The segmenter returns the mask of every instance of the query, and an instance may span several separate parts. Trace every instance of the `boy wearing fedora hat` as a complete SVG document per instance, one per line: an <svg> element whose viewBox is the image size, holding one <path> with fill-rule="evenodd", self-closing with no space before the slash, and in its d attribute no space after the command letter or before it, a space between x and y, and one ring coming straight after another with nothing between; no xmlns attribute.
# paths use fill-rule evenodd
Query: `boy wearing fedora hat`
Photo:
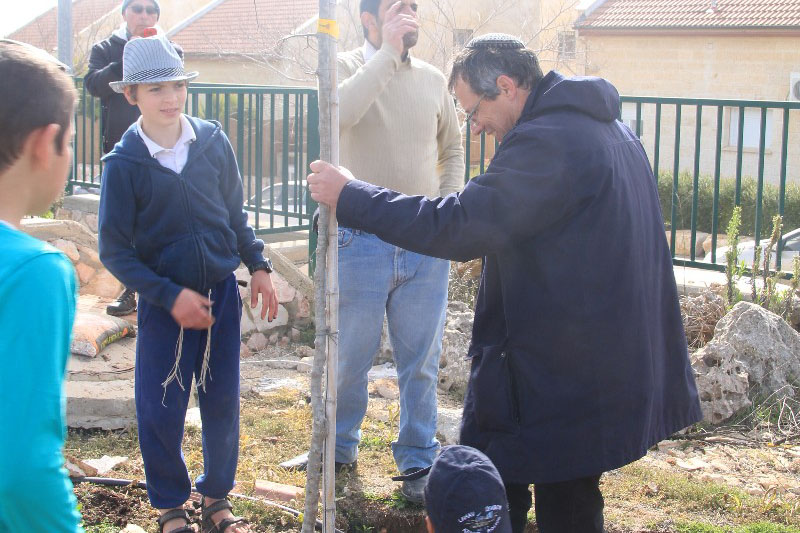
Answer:
<svg viewBox="0 0 800 533"><path fill-rule="evenodd" d="M226 496L233 487L238 458L239 424L239 359L241 303L234 272L242 260L251 272L251 307L255 307L261 294L263 319L268 313L271 321L277 314L277 300L269 274L273 266L263 255L264 245L249 226L243 208L242 182L230 143L218 123L183 115L188 83L197 73L187 73L171 42L159 35L130 41L124 49L123 80L109 84L140 109L141 117L127 130L113 150L105 156L99 216L100 259L119 280L140 294L136 359L135 394L139 438L151 504L163 513L159 521L162 532L190 532L189 519L183 508L192 486L182 455L181 442L191 383L184 380L196 378L202 421L204 471L194 482L203 499L203 533L240 533L250 531L243 519L234 518Z"/></svg>
<svg viewBox="0 0 800 533"><path fill-rule="evenodd" d="M122 93L118 93L112 90L108 83L121 80L123 75L123 52L126 42L145 36L148 31L162 32L157 25L160 15L160 6L157 0L124 0L121 5L122 23L109 37L93 45L89 59L88 70L84 79L85 88L91 95L100 99L102 120L102 150L104 154L110 152L130 125L137 120L140 115L138 107L129 103ZM105 309L107 313L114 316L123 316L136 312L136 296L134 291L127 288ZM173 43L179 55L182 55L182 49Z"/></svg>

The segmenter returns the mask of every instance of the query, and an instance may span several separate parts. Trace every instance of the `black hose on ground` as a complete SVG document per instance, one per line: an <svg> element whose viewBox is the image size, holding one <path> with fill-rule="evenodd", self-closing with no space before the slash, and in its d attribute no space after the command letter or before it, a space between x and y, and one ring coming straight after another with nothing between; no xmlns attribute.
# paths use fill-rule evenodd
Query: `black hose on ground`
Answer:
<svg viewBox="0 0 800 533"><path fill-rule="evenodd" d="M143 489L147 488L146 483L142 481L135 481L123 479L84 476L86 477L71 478L72 484L87 483L106 486L132 486ZM300 518L302 512L270 500L262 499L238 493L229 493L229 496L250 501L261 503L276 508L294 516L296 518ZM323 525L321 521L317 519L315 529L321 531ZM345 533L338 529L335 529L335 533ZM194 486L192 492L197 492Z"/></svg>

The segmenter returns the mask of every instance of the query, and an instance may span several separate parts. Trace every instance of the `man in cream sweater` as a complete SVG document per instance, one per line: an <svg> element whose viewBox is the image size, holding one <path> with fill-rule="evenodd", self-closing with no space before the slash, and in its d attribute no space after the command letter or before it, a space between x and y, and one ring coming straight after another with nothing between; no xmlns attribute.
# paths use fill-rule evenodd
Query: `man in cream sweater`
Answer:
<svg viewBox="0 0 800 533"><path fill-rule="evenodd" d="M437 412L436 387L447 298L449 263L445 260L419 255L386 243L371 234L339 227L339 308L340 314L336 456L337 467L356 464L361 425L368 404L367 375L380 344L384 314L387 318L400 389L399 435L391 446L399 471L408 476L401 489L408 500L421 503L426 477L409 475L432 464L439 445L435 437ZM340 112L340 163L372 183L410 194L434 198L456 192L463 186L464 161L460 130L452 97L448 93L446 79L438 69L408 54L419 36L415 0L361 0L360 11L366 40L362 47L338 56Z"/></svg>

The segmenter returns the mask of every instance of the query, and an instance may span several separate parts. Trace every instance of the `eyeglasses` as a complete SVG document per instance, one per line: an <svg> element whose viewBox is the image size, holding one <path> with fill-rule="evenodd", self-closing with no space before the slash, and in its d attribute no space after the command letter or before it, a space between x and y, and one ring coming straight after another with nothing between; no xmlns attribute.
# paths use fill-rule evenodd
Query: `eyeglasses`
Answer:
<svg viewBox="0 0 800 533"><path fill-rule="evenodd" d="M129 10L138 15L145 11L148 15L152 15L157 14L158 10L155 6L143 6L139 4L135 4L128 7Z"/></svg>
<svg viewBox="0 0 800 533"><path fill-rule="evenodd" d="M480 104L486 95L484 93L479 99L475 105L470 112L466 115L465 122L465 126L467 126L471 123L474 116L478 110Z"/></svg>

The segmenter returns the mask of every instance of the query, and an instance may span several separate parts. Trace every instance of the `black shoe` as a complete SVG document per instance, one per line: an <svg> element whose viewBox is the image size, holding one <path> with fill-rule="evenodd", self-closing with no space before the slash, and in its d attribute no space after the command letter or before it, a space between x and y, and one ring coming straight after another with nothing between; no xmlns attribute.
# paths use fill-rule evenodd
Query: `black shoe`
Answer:
<svg viewBox="0 0 800 533"><path fill-rule="evenodd" d="M107 306L106 311L108 315L115 316L122 316L130 314L136 311L137 307L136 302L136 294L133 290L126 288L120 296L110 304Z"/></svg>
<svg viewBox="0 0 800 533"><path fill-rule="evenodd" d="M308 460L308 453L305 453L279 464L280 467L289 470L306 471ZM357 461L350 463L345 463L335 462L335 471L337 474L357 469Z"/></svg>
<svg viewBox="0 0 800 533"><path fill-rule="evenodd" d="M402 481L401 494L410 502L418 504L424 504L424 491L427 481L430 467L425 468L414 468L406 470L402 475L393 477L392 480L397 481Z"/></svg>

